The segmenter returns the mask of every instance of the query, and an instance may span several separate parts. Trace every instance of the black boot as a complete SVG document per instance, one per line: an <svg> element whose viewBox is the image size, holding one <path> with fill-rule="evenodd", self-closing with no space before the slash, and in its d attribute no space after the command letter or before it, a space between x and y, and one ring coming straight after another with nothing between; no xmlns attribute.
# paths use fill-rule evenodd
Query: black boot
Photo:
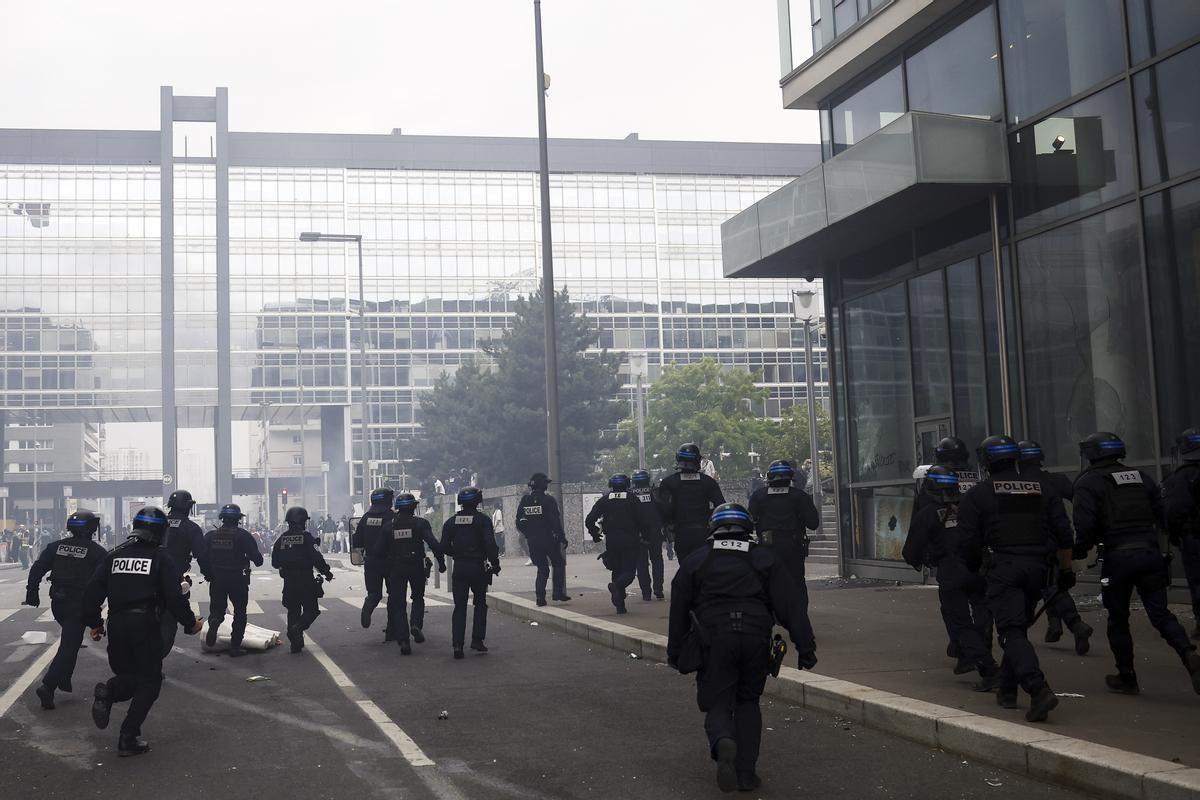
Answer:
<svg viewBox="0 0 1200 800"><path fill-rule="evenodd" d="M417 643L424 643L425 639L422 631L420 627L411 627L410 630L413 641Z"/></svg>
<svg viewBox="0 0 1200 800"><path fill-rule="evenodd" d="M1063 633L1063 627L1061 618L1049 616L1047 616L1048 623L1044 641L1048 643L1054 643L1061 640Z"/></svg>
<svg viewBox="0 0 1200 800"><path fill-rule="evenodd" d="M737 776L735 764L737 749L736 741L731 738L722 738L717 741L715 748L717 764L717 785L722 792L733 792L737 787Z"/></svg>
<svg viewBox="0 0 1200 800"><path fill-rule="evenodd" d="M92 708L92 717L95 725L102 730L108 727L112 703L106 683L99 683L95 685L94 694L94 700Z"/></svg>
<svg viewBox="0 0 1200 800"><path fill-rule="evenodd" d="M974 685L974 690L978 692L989 692L1000 687L1000 682L1001 674L998 666L993 663L980 668L980 680Z"/></svg>
<svg viewBox="0 0 1200 800"><path fill-rule="evenodd" d="M48 685L42 684L35 691L44 710L54 710L56 706L54 702L54 688Z"/></svg>
<svg viewBox="0 0 1200 800"><path fill-rule="evenodd" d="M657 591L653 594L657 600L664 600L666 595L661 591ZM756 774L754 777L757 778Z"/></svg>
<svg viewBox="0 0 1200 800"><path fill-rule="evenodd" d="M72 693L73 689L70 677L68 677L61 680L57 688L63 692Z"/></svg>
<svg viewBox="0 0 1200 800"><path fill-rule="evenodd" d="M218 630L218 626L213 626L210 620L208 629L205 636L205 643L210 648L215 647L217 640Z"/></svg>
<svg viewBox="0 0 1200 800"><path fill-rule="evenodd" d="M370 628L371 618L373 612L380 602L382 597L368 594L364 600L360 616L360 623L363 628Z"/></svg>
<svg viewBox="0 0 1200 800"><path fill-rule="evenodd" d="M544 597L536 598L536 605L539 607L543 607L547 605L547 601Z"/></svg>
<svg viewBox="0 0 1200 800"><path fill-rule="evenodd" d="M559 602L567 602L571 599L569 595L564 592L564 593L553 596L552 599Z"/></svg>
<svg viewBox="0 0 1200 800"><path fill-rule="evenodd" d="M1139 695L1140 689L1135 673L1128 673L1118 672L1117 674L1107 675L1105 678L1106 685L1111 692L1129 695Z"/></svg>
<svg viewBox="0 0 1200 800"><path fill-rule="evenodd" d="M956 675L963 675L975 671L977 668L975 661L964 656L960 656L957 661L953 669L953 673Z"/></svg>
<svg viewBox="0 0 1200 800"><path fill-rule="evenodd" d="M1025 716L1028 722L1041 722L1046 720L1050 711L1058 705L1057 697L1048 685L1044 685L1032 698L1030 707Z"/></svg>
<svg viewBox="0 0 1200 800"><path fill-rule="evenodd" d="M1093 628L1081 620L1078 620L1072 629L1075 639L1075 650L1078 656L1086 655L1090 649L1090 638L1094 632Z"/></svg>
<svg viewBox="0 0 1200 800"><path fill-rule="evenodd" d="M291 646L289 651L294 654L301 652L304 646L303 634L300 628L297 626L288 630L287 635Z"/></svg>
<svg viewBox="0 0 1200 800"><path fill-rule="evenodd" d="M246 650L242 647L240 642L237 644L231 644L228 653L229 657L240 657L246 655Z"/></svg>
<svg viewBox="0 0 1200 800"><path fill-rule="evenodd" d="M957 659L960 655L960 651L956 642L951 641L947 646L946 650L946 654L948 658Z"/></svg>
<svg viewBox="0 0 1200 800"><path fill-rule="evenodd" d="M997 705L1003 708L1010 709L1014 709L1018 708L1018 693L1016 689L1008 690L1002 688L997 691Z"/></svg>
<svg viewBox="0 0 1200 800"><path fill-rule="evenodd" d="M464 653L462 645L455 645L453 649L453 658L457 660L464 658Z"/></svg>
<svg viewBox="0 0 1200 800"><path fill-rule="evenodd" d="M399 641L400 651L402 655L412 655L412 647L410 641L407 639L403 639Z"/></svg>
<svg viewBox="0 0 1200 800"><path fill-rule="evenodd" d="M471 649L481 653L487 653L488 649L482 640L473 640L470 645Z"/></svg>
<svg viewBox="0 0 1200 800"><path fill-rule="evenodd" d="M150 750L149 744L136 736L128 736L120 735L118 743L118 757L129 757L144 754Z"/></svg>
<svg viewBox="0 0 1200 800"><path fill-rule="evenodd" d="M737 789L741 792L751 792L756 790L762 786L762 779L754 772L740 772L737 777Z"/></svg>

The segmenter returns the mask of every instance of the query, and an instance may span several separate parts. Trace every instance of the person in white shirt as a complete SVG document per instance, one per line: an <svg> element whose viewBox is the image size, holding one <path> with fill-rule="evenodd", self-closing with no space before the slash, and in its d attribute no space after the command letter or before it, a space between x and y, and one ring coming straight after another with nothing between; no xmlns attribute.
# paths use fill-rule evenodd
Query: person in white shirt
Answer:
<svg viewBox="0 0 1200 800"><path fill-rule="evenodd" d="M498 504L493 511L491 516L497 548L500 556L505 556L505 547L504 524L502 507Z"/></svg>

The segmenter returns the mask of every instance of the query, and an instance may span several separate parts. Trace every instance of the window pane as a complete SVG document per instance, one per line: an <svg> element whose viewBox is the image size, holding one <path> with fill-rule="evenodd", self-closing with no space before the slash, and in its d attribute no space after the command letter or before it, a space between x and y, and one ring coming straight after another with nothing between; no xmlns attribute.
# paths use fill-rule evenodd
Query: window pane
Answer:
<svg viewBox="0 0 1200 800"><path fill-rule="evenodd" d="M908 486L857 489L853 490L855 510L855 541L854 554L857 558L901 561L901 553L907 533L907 524L912 515L913 493Z"/></svg>
<svg viewBox="0 0 1200 800"><path fill-rule="evenodd" d="M1018 230L1026 230L1114 199L1133 190L1132 138L1128 116L1129 107L1123 84L1118 84L1010 136L1014 201Z"/></svg>
<svg viewBox="0 0 1200 800"><path fill-rule="evenodd" d="M909 294L915 415L919 417L950 413L950 368L945 313L945 299L941 272L937 271L909 281Z"/></svg>
<svg viewBox="0 0 1200 800"><path fill-rule="evenodd" d="M855 0L841 0L835 7L835 34L839 36L843 34L846 30L857 22L857 9Z"/></svg>
<svg viewBox="0 0 1200 800"><path fill-rule="evenodd" d="M1200 181L1192 181L1165 192L1147 197L1144 203L1146 239L1158 381L1163 453L1168 452L1173 440L1184 428L1195 425L1200 418L1200 372L1196 368L1196 355L1200 350L1200 285Z"/></svg>
<svg viewBox="0 0 1200 800"><path fill-rule="evenodd" d="M985 438L988 430L985 362L977 264L974 258L946 268L950 337L955 419L954 430L956 435L972 446Z"/></svg>
<svg viewBox="0 0 1200 800"><path fill-rule="evenodd" d="M834 156L899 117L903 112L903 91L900 66L896 67L833 107L833 131L834 137L833 150Z"/></svg>
<svg viewBox="0 0 1200 800"><path fill-rule="evenodd" d="M1200 17L1196 0L1128 0L1128 19L1131 55L1134 64L1164 51L1200 33Z"/></svg>
<svg viewBox="0 0 1200 800"><path fill-rule="evenodd" d="M1200 167L1200 82L1196 79L1200 72L1200 46L1195 46L1134 76L1134 92L1143 186L1147 186L1179 176ZM1200 17L1200 6L1195 16Z"/></svg>
<svg viewBox="0 0 1200 800"><path fill-rule="evenodd" d="M1124 66L1121 16L1119 0L1001 0L1000 7L1005 84L1010 122L1014 124L1081 92L1118 72Z"/></svg>
<svg viewBox="0 0 1200 800"><path fill-rule="evenodd" d="M846 304L846 329L851 447L853 455L853 477L854 481L909 480L914 464L913 415L905 289L903 283Z"/></svg>
<svg viewBox="0 0 1200 800"><path fill-rule="evenodd" d="M943 35L937 40L907 59L906 69L910 110L915 110L976 117L1000 119L1002 112L999 72L993 11L989 6Z"/></svg>
<svg viewBox="0 0 1200 800"><path fill-rule="evenodd" d="M1041 441L1050 466L1069 469L1077 464L1077 443L1095 430L1116 431L1125 439L1132 460L1146 459L1152 452L1149 379L1136 206L1130 204L1018 243L1018 248L1027 382L1039 390L1028 394L1030 425L1027 434Z"/></svg>

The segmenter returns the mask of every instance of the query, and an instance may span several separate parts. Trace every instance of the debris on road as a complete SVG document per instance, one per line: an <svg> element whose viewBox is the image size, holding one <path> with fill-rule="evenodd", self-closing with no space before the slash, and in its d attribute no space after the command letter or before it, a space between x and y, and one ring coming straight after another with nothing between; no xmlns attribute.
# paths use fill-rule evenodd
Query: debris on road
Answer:
<svg viewBox="0 0 1200 800"><path fill-rule="evenodd" d="M27 631L21 636L21 641L26 644L43 644L47 642L48 638L47 632L43 631Z"/></svg>
<svg viewBox="0 0 1200 800"><path fill-rule="evenodd" d="M636 660L641 658L641 656L636 653L630 652L629 657Z"/></svg>
<svg viewBox="0 0 1200 800"><path fill-rule="evenodd" d="M449 714L447 710L442 710L438 715L437 720L444 721L449 719Z"/></svg>
<svg viewBox="0 0 1200 800"><path fill-rule="evenodd" d="M267 676L259 675L255 675L245 678L246 682L256 682L267 681L272 680Z"/></svg>
<svg viewBox="0 0 1200 800"><path fill-rule="evenodd" d="M998 779L993 777L985 778L985 783L990 786L995 787L999 787L1003 786L1003 782Z"/></svg>

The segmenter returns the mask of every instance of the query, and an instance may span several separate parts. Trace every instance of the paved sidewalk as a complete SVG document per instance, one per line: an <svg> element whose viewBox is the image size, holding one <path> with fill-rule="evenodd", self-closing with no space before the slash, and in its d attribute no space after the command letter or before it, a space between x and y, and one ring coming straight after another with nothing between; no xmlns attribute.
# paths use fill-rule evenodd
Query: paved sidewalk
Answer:
<svg viewBox="0 0 1200 800"><path fill-rule="evenodd" d="M994 693L980 694L971 690L975 675L955 676L945 652L947 640L937 608L936 587L809 577L811 616L818 643L817 673L1010 722L1025 724L1023 713L1029 699L1022 694L1020 712L997 708ZM1030 633L1051 686L1064 697L1044 728L1048 731L1192 766L1200 766L1200 739L1196 735L1200 703L1180 662L1147 621L1139 607L1134 613L1133 627L1142 695L1133 697L1110 694L1104 686L1104 675L1114 670L1105 634L1105 615L1095 596L1076 596L1082 617L1096 630L1089 655L1076 657L1069 631L1058 644L1042 643L1046 623L1040 621ZM573 600L557 607L665 635L669 601L669 583L675 564L667 562L668 601L642 601L636 583L630 587L629 613L617 616L604 587L609 575L592 558L577 556L568 561L568 586ZM494 588L532 599L533 569L506 562ZM1172 609L1190 631L1192 622L1190 610L1178 605Z"/></svg>

